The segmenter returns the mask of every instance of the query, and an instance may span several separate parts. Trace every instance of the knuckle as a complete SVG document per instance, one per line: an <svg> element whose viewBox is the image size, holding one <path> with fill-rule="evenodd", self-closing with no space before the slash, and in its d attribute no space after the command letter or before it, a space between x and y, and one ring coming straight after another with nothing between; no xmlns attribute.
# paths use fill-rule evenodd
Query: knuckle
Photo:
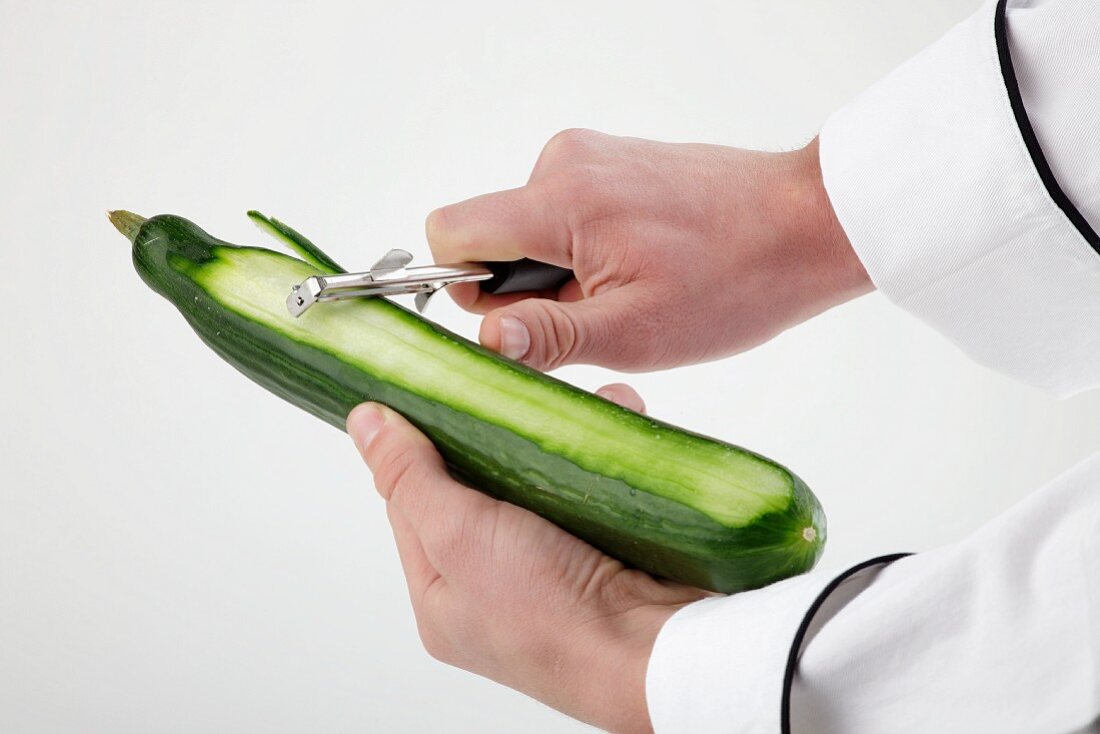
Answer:
<svg viewBox="0 0 1100 734"><path fill-rule="evenodd" d="M411 452L406 450L396 442L390 441L384 441L378 448L377 468L374 473L375 483L385 496L387 500L391 499L400 489L414 480L414 475L418 464ZM376 440L376 445L385 437L381 434Z"/></svg>
<svg viewBox="0 0 1100 734"><path fill-rule="evenodd" d="M567 309L555 308L546 308L539 311L536 317L537 328L541 336L538 342L538 360L544 369L554 369L574 359L579 354L582 334L572 315Z"/></svg>
<svg viewBox="0 0 1100 734"><path fill-rule="evenodd" d="M459 510L452 512L439 514L421 527L421 542L434 561L437 567L453 578L465 578L469 576L468 571L476 566L482 555L484 538L477 514L468 510Z"/></svg>
<svg viewBox="0 0 1100 734"><path fill-rule="evenodd" d="M453 573L456 560L464 557L464 548L465 542L461 530L457 528L454 520L449 515L442 515L434 518L431 523L426 523L422 529L420 539L425 551L429 553L438 567Z"/></svg>
<svg viewBox="0 0 1100 734"><path fill-rule="evenodd" d="M551 137L543 148L542 156L550 160L565 161L579 159L587 154L598 133L584 128L569 128L560 131Z"/></svg>

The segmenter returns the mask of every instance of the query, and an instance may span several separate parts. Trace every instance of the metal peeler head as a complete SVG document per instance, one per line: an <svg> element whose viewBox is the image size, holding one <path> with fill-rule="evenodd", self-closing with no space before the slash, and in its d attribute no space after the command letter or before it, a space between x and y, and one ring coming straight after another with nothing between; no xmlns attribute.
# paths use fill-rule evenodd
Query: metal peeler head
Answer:
<svg viewBox="0 0 1100 734"><path fill-rule="evenodd" d="M392 249L366 272L313 276L294 286L286 301L289 312L297 319L316 302L413 293L417 294L415 306L422 313L433 294L453 283L487 280L494 276L486 266L470 263L407 267L414 257L405 250Z"/></svg>

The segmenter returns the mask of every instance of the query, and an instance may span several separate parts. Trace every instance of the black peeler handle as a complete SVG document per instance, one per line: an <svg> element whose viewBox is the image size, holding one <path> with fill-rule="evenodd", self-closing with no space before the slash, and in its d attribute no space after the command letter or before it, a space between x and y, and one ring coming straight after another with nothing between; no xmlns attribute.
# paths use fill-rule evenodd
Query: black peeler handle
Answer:
<svg viewBox="0 0 1100 734"><path fill-rule="evenodd" d="M483 264L494 274L491 279L480 281L481 291L492 294L506 294L524 291L533 291L555 289L560 287L573 277L573 270L530 259L525 258L516 261L488 262Z"/></svg>

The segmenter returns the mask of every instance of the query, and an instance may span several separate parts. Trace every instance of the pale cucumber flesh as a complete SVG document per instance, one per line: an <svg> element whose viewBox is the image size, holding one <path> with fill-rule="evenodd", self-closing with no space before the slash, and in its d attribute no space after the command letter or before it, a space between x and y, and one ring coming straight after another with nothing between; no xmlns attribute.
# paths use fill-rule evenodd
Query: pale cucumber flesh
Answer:
<svg viewBox="0 0 1100 734"><path fill-rule="evenodd" d="M690 507L728 527L742 527L770 512L782 511L791 500L793 489L789 475L781 468L733 447L666 426L555 381L534 378L528 371L507 361L489 358L435 330L386 300L372 299L317 304L296 320L286 309L285 298L294 284L319 271L301 261L263 249L216 247L214 258L201 263L180 263L197 285L226 309L304 345L328 353L383 380L402 385L411 392L506 429L582 467Z"/></svg>

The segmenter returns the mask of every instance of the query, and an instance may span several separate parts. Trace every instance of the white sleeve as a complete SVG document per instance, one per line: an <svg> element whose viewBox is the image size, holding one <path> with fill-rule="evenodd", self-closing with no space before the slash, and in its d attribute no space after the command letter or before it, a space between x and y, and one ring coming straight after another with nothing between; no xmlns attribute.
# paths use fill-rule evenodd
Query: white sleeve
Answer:
<svg viewBox="0 0 1100 734"><path fill-rule="evenodd" d="M1092 0L990 0L977 13L831 117L821 133L820 152L825 185L838 217L873 281L890 299L937 328L979 362L1062 395L1100 386L1100 3ZM962 543L913 557L872 559L839 576L817 571L761 590L698 602L675 613L658 635L647 672L647 706L656 732L798 732L862 734L939 731L1072 732L1100 719L1100 453Z"/></svg>
<svg viewBox="0 0 1100 734"><path fill-rule="evenodd" d="M757 591L697 602L675 614L660 633L651 656L646 690L655 734L707 732L845 734L925 734L929 732L1000 732L1081 734L1100 724L1100 456L1099 452L960 543L890 562L891 558L871 560L832 580L816 572Z"/></svg>
<svg viewBox="0 0 1100 734"><path fill-rule="evenodd" d="M1099 452L960 543L904 558L860 582L861 588L829 598L803 639L790 694L790 731L818 734L922 734L926 732L1032 732L1076 734L1100 731L1100 456Z"/></svg>
<svg viewBox="0 0 1100 734"><path fill-rule="evenodd" d="M826 123L820 135L820 157L825 186L840 221L873 282L888 298L936 328L980 363L1063 396L1100 386L1100 157L1100 4L1093 0L1028 0L1006 4L992 2L835 114Z"/></svg>

